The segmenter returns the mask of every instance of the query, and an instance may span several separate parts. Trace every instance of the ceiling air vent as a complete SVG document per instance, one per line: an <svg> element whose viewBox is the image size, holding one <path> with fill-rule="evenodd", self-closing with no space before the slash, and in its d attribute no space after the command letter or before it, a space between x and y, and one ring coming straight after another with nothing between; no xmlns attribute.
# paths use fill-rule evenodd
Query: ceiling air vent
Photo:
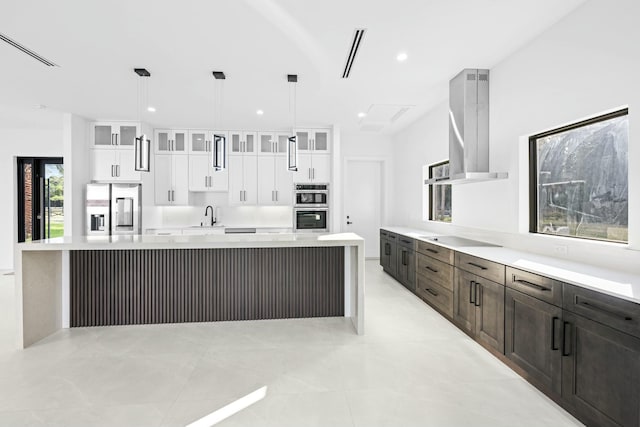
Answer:
<svg viewBox="0 0 640 427"><path fill-rule="evenodd" d="M342 78L347 78L350 76L351 70L363 37L366 29L355 29L354 33L350 48L342 75Z"/></svg>
<svg viewBox="0 0 640 427"><path fill-rule="evenodd" d="M1 40L16 48L26 54L37 60L47 66L53 67L57 67L58 65L54 63L39 55L33 51L18 43L7 36L1 33L0 34L0 40Z"/></svg>

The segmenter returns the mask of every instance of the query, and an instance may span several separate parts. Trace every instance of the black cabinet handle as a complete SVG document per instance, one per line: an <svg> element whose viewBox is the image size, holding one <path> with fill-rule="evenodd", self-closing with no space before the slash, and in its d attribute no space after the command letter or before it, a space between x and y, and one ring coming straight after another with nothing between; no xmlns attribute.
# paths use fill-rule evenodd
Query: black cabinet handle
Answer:
<svg viewBox="0 0 640 427"><path fill-rule="evenodd" d="M436 253L435 254L439 253L439 251L429 248L426 248L426 250L432 253Z"/></svg>
<svg viewBox="0 0 640 427"><path fill-rule="evenodd" d="M402 258L401 262L403 266L404 266L408 265L406 263L406 259L405 254L406 256L406 251L403 250L402 253Z"/></svg>
<svg viewBox="0 0 640 427"><path fill-rule="evenodd" d="M482 270L487 270L487 268L483 266L476 264L472 262L470 262L466 263L474 267L478 268Z"/></svg>
<svg viewBox="0 0 640 427"><path fill-rule="evenodd" d="M470 281L469 290L469 303L471 304L475 304L474 298L475 281Z"/></svg>
<svg viewBox="0 0 640 427"><path fill-rule="evenodd" d="M551 289L533 283L522 279L517 279L515 275L513 275L512 279L514 283L516 283L536 289L540 291L550 291Z"/></svg>
<svg viewBox="0 0 640 427"><path fill-rule="evenodd" d="M404 239L400 239L400 241L404 243L409 244L412 242Z"/></svg>
<svg viewBox="0 0 640 427"><path fill-rule="evenodd" d="M591 303L583 300L579 302L579 298L576 294L575 298L575 302L580 305L587 309L592 310L590 311L600 312L609 316L617 318L621 320L628 321L632 321L633 319L632 317L627 315L618 313L613 311Z"/></svg>
<svg viewBox="0 0 640 427"><path fill-rule="evenodd" d="M439 272L437 271L439 270L434 269L433 268L429 266L425 266L425 269L427 269L432 272L435 273Z"/></svg>
<svg viewBox="0 0 640 427"><path fill-rule="evenodd" d="M433 291L429 288L425 288L425 292L426 291L432 295L436 297L439 295L439 294Z"/></svg>
<svg viewBox="0 0 640 427"><path fill-rule="evenodd" d="M389 248L391 248L389 243L385 243L385 255L390 255L391 253L391 249Z"/></svg>
<svg viewBox="0 0 640 427"><path fill-rule="evenodd" d="M554 351L559 349L556 345L555 341L556 323L559 319L559 317L555 316L553 318L552 316L551 329L551 350Z"/></svg>
<svg viewBox="0 0 640 427"><path fill-rule="evenodd" d="M397 237L393 235L391 235L387 236L391 239L395 239Z"/></svg>
<svg viewBox="0 0 640 427"><path fill-rule="evenodd" d="M481 304L480 297L481 299L481 291L480 287L481 287L480 283L476 282L475 283L475 294L474 296L475 300L475 304L473 304L477 307L479 307Z"/></svg>
<svg viewBox="0 0 640 427"><path fill-rule="evenodd" d="M571 328L570 329L571 324L567 321L563 322L563 328L562 349L562 356L570 356L571 354L571 346L567 344L567 337L569 337L569 344L571 344L571 332L570 334ZM569 326L569 328L566 327Z"/></svg>

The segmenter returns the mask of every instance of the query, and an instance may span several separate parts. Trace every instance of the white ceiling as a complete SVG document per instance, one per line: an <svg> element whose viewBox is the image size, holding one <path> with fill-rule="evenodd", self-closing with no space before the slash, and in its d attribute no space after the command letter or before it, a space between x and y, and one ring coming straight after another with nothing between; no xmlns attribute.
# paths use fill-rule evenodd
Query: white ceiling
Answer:
<svg viewBox="0 0 640 427"><path fill-rule="evenodd" d="M93 119L136 120L137 78L132 68L145 67L153 74L149 80L149 100L158 112L144 113L143 119L156 127L213 127L259 129L291 127L287 73L299 74L297 89L297 125L338 125L345 129L357 129L361 121L356 115L374 104L415 105L394 123L385 126L383 132L396 132L446 98L449 79L464 67L491 68L581 4L585 0L319 0L185 0L181 1L115 0L100 2L81 0L2 0L0 31L60 66L49 68L0 41L0 104L28 110L41 103L53 110L72 112ZM349 80L340 78L353 32L356 27L368 28ZM214 119L214 81L211 70L223 70L226 74L221 118ZM399 51L408 52L408 60L401 64L394 59ZM0 126L10 127L11 115L0 120ZM264 116L256 116L256 109L264 110Z"/></svg>

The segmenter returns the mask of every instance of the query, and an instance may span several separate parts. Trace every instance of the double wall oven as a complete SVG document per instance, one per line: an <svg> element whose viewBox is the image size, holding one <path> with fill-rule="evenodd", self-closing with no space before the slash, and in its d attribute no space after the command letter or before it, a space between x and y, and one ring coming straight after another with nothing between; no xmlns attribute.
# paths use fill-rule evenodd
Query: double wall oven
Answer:
<svg viewBox="0 0 640 427"><path fill-rule="evenodd" d="M329 184L294 184L294 208L293 210L294 232L329 232Z"/></svg>

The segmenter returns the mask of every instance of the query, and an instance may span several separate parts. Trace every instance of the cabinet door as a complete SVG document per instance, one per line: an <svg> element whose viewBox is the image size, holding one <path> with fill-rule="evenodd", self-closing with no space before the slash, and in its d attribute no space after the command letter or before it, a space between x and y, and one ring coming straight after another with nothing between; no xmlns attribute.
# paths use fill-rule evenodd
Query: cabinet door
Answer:
<svg viewBox="0 0 640 427"><path fill-rule="evenodd" d="M308 153L298 153L298 170L294 174L293 178L295 183L308 183L312 182L311 176L312 162L312 155Z"/></svg>
<svg viewBox="0 0 640 427"><path fill-rule="evenodd" d="M285 133L276 133L274 136L276 144L275 153L281 155L286 155L289 138L290 135Z"/></svg>
<svg viewBox="0 0 640 427"><path fill-rule="evenodd" d="M189 154L204 154L210 152L208 134L206 131L189 131Z"/></svg>
<svg viewBox="0 0 640 427"><path fill-rule="evenodd" d="M271 155L272 156L258 156L258 173L259 179L257 185L257 203L260 205L275 205L275 157Z"/></svg>
<svg viewBox="0 0 640 427"><path fill-rule="evenodd" d="M474 297L475 299L476 311L475 334L476 340L487 345L504 354L504 310L505 286L482 278L477 277L476 283L477 291Z"/></svg>
<svg viewBox="0 0 640 427"><path fill-rule="evenodd" d="M296 132L298 148L299 151L310 151L311 149L311 132L306 130L297 130Z"/></svg>
<svg viewBox="0 0 640 427"><path fill-rule="evenodd" d="M329 154L313 154L312 159L312 181L320 183L329 183L331 180L331 166L330 168L331 159Z"/></svg>
<svg viewBox="0 0 640 427"><path fill-rule="evenodd" d="M505 356L526 371L531 380L537 386L554 392L559 396L561 392L561 373L560 328L562 324L562 309L517 291L507 288L505 302Z"/></svg>
<svg viewBox="0 0 640 427"><path fill-rule="evenodd" d="M135 140L139 135L141 133L138 126L134 124L122 124L116 125L117 141L117 145L121 148L128 148L133 149L135 145Z"/></svg>
<svg viewBox="0 0 640 427"><path fill-rule="evenodd" d="M578 417L588 425L609 426L631 426L636 427L640 425L640 339L621 332L565 310L563 313L564 323L562 374L562 396L576 410Z"/></svg>
<svg viewBox="0 0 640 427"><path fill-rule="evenodd" d="M155 133L155 153L169 153L171 150L171 142L172 136L170 130L157 130Z"/></svg>
<svg viewBox="0 0 640 427"><path fill-rule="evenodd" d="M111 124L107 123L93 123L92 127L93 145L99 147L112 147L115 143L114 130Z"/></svg>
<svg viewBox="0 0 640 427"><path fill-rule="evenodd" d="M210 156L203 154L192 154L188 156L189 162L189 191L199 192L204 191L210 191L210 183L209 166Z"/></svg>
<svg viewBox="0 0 640 427"><path fill-rule="evenodd" d="M407 273L406 278L407 288L414 292L416 291L416 258L415 251L408 250L405 255L407 266Z"/></svg>
<svg viewBox="0 0 640 427"><path fill-rule="evenodd" d="M245 155L243 160L244 162L243 168L244 174L244 179L243 177L245 195L244 196L244 204L250 204L254 205L257 204L258 178L258 155Z"/></svg>
<svg viewBox="0 0 640 427"><path fill-rule="evenodd" d="M276 150L276 144L273 133L258 133L258 155L272 155Z"/></svg>
<svg viewBox="0 0 640 427"><path fill-rule="evenodd" d="M454 278L454 306L453 317L454 321L460 328L473 335L475 331L476 314L475 299L475 291L476 277L472 274L466 272L455 267Z"/></svg>
<svg viewBox="0 0 640 427"><path fill-rule="evenodd" d="M141 180L141 171L135 171L135 150L124 150L120 149L116 151L117 164L116 175L117 175L115 179L121 181L132 181L137 182Z"/></svg>
<svg viewBox="0 0 640 427"><path fill-rule="evenodd" d="M244 145L243 136L242 132L231 131L229 134L229 152L233 154L234 153L240 153L244 152Z"/></svg>
<svg viewBox="0 0 640 427"><path fill-rule="evenodd" d="M318 130L313 132L312 142L312 146L314 151L320 153L324 152L325 153L330 153L330 149L329 130Z"/></svg>
<svg viewBox="0 0 640 427"><path fill-rule="evenodd" d="M386 264L387 262L386 260L388 256L386 253L387 247L388 242L384 239L381 236L379 240L380 246L380 266L384 267L382 269L386 268Z"/></svg>
<svg viewBox="0 0 640 427"><path fill-rule="evenodd" d="M287 160L285 156L275 156L275 169L274 173L275 177L275 205L288 206L293 205L293 178L294 172L287 170Z"/></svg>
<svg viewBox="0 0 640 427"><path fill-rule="evenodd" d="M207 155L209 165L209 169L210 183L209 191L221 192L225 192L229 191L229 172L228 167L222 170L216 171L212 166L212 159L211 155ZM227 164L228 162L228 156L227 158Z"/></svg>
<svg viewBox="0 0 640 427"><path fill-rule="evenodd" d="M396 254L396 278L402 285L406 287L406 270L407 270L405 262L405 254L406 250L401 247L396 246L397 249Z"/></svg>
<svg viewBox="0 0 640 427"><path fill-rule="evenodd" d="M189 132L185 130L173 130L173 145L172 149L174 154L188 154L188 137Z"/></svg>
<svg viewBox="0 0 640 427"><path fill-rule="evenodd" d="M173 160L172 177L173 185L172 204L177 205L188 205L189 177L188 156L180 155L172 155Z"/></svg>
<svg viewBox="0 0 640 427"><path fill-rule="evenodd" d="M243 156L230 155L228 160L229 178L229 203L232 205L242 204L244 199L244 185L243 180L244 176L243 167Z"/></svg>
<svg viewBox="0 0 640 427"><path fill-rule="evenodd" d="M92 149L92 180L99 181L111 181L114 179L115 171L114 166L116 163L116 151L108 149Z"/></svg>
<svg viewBox="0 0 640 427"><path fill-rule="evenodd" d="M168 154L159 154L155 156L155 171L154 175L155 195L155 205L171 205L171 191L173 186L171 173L172 167L172 156Z"/></svg>
<svg viewBox="0 0 640 427"><path fill-rule="evenodd" d="M389 259L387 271L394 277L397 277L398 273L397 252L397 244L394 242L389 242Z"/></svg>

